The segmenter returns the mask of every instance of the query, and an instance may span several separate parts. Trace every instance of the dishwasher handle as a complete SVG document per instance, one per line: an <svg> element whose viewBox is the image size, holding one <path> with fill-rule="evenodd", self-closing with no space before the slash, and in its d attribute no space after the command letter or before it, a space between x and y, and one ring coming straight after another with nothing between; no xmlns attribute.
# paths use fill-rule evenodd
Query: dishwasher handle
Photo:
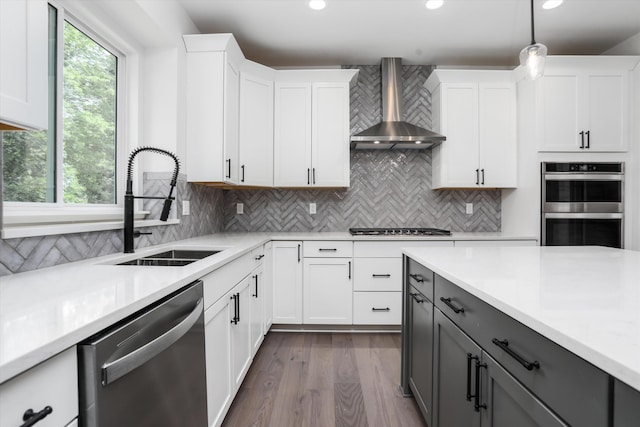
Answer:
<svg viewBox="0 0 640 427"><path fill-rule="evenodd" d="M106 386L112 383L148 361L169 347L185 335L193 326L197 321L203 311L203 298L200 298L191 313L182 321L176 326L132 352L114 361L105 363L102 368L102 385Z"/></svg>

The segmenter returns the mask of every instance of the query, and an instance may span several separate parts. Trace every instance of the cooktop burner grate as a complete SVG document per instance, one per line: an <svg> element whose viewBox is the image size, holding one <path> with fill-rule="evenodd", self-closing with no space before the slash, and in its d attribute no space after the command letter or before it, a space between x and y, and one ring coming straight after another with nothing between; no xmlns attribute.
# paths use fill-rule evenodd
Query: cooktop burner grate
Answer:
<svg viewBox="0 0 640 427"><path fill-rule="evenodd" d="M387 236L420 236L443 235L450 235L452 231L434 228L413 228L350 228L349 231L351 235L364 235Z"/></svg>

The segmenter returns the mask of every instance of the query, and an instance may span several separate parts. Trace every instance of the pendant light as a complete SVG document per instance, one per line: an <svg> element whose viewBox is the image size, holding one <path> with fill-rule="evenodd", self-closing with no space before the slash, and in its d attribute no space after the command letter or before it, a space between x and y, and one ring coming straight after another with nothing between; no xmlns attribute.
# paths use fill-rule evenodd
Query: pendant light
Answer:
<svg viewBox="0 0 640 427"><path fill-rule="evenodd" d="M535 41L534 23L534 0L530 0L531 6L531 44L522 49L519 56L521 66L525 67L527 76L529 79L534 80L542 76L544 71L544 64L547 53L547 48L546 46Z"/></svg>

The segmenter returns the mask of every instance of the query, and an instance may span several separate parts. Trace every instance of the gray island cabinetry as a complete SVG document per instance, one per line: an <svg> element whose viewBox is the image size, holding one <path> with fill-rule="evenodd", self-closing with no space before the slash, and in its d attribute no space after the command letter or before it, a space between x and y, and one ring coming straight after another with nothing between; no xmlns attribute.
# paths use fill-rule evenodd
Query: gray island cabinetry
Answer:
<svg viewBox="0 0 640 427"><path fill-rule="evenodd" d="M613 417L612 378L605 372L475 296L406 255L403 261L404 270L403 301L402 389L405 394L413 394L426 420L430 427L515 426L611 426ZM619 408L617 426L626 426L624 417L630 417L632 404L626 403L626 414ZM632 402L636 395L621 382L620 393ZM422 285L422 291L415 285Z"/></svg>

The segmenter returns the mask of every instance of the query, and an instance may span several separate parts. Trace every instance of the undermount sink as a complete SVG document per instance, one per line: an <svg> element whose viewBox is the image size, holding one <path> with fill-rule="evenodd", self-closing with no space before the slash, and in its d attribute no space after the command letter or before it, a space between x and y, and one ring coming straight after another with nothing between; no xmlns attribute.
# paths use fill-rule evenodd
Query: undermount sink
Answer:
<svg viewBox="0 0 640 427"><path fill-rule="evenodd" d="M119 263L117 265L150 266L184 266L220 252L220 250L191 250L175 249L143 257Z"/></svg>

